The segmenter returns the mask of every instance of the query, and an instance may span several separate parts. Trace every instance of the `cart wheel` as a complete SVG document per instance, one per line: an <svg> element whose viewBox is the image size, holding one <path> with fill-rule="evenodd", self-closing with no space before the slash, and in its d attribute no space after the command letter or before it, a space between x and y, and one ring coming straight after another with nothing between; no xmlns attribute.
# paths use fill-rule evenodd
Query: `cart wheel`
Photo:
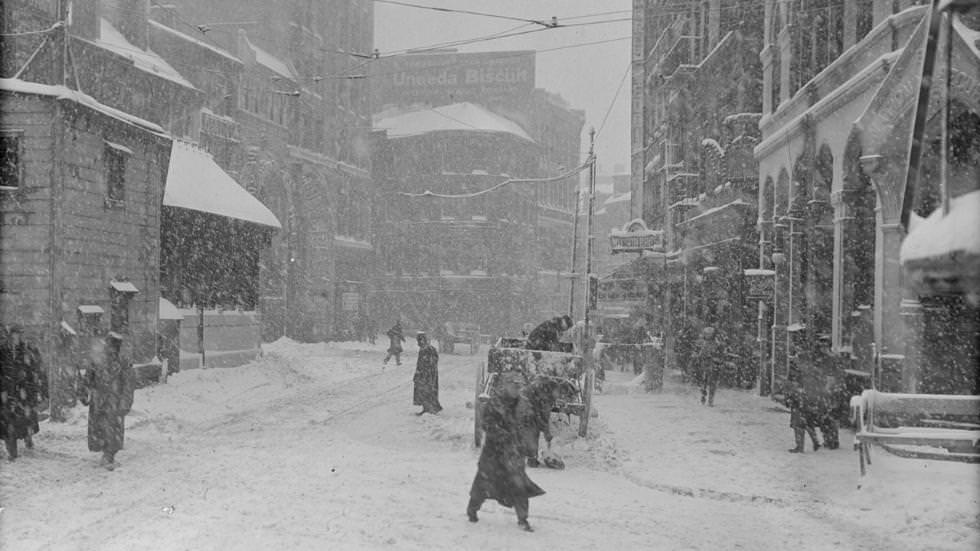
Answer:
<svg viewBox="0 0 980 551"><path fill-rule="evenodd" d="M590 369L585 374L582 387L582 392L583 406L582 413L579 418L579 429L578 434L581 438L587 436L588 430L588 425L591 413L591 403L593 391L594 379L594 371Z"/></svg>
<svg viewBox="0 0 980 551"><path fill-rule="evenodd" d="M475 447L481 447L482 441L482 405L480 400L480 396L484 389L485 383L485 365L480 361L476 374L474 400L474 443Z"/></svg>

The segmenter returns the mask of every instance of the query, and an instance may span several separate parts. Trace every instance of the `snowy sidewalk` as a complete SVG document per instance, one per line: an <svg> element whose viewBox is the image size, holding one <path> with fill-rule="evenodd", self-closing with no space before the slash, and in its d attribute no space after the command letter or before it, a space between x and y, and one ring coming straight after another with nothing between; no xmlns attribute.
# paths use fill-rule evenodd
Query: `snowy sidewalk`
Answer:
<svg viewBox="0 0 980 551"><path fill-rule="evenodd" d="M628 373L607 373L607 392L595 399L608 437L616 441L624 475L639 485L692 498L793 507L845 529L872 545L886 543L892 538L916 548L976 549L980 544L980 507L978 501L980 470L977 465L898 458L878 449L873 450L873 463L859 490L858 456L852 448L853 430L841 428L841 449L813 451L808 439L805 454L790 454L787 450L793 445L788 412L778 404L751 391L719 389L713 409L700 405L697 388L680 382L678 376L668 376L662 393L653 394L638 393Z"/></svg>

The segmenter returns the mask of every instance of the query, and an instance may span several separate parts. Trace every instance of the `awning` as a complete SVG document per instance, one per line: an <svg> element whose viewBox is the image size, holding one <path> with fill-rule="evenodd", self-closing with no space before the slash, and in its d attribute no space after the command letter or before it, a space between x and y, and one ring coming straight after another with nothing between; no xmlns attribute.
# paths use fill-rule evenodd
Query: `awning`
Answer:
<svg viewBox="0 0 980 551"><path fill-rule="evenodd" d="M110 280L110 287L116 291L121 293L138 294L139 290L131 282L127 281L122 281Z"/></svg>
<svg viewBox="0 0 980 551"><path fill-rule="evenodd" d="M273 213L263 204L243 188L214 161L210 154L194 146L174 140L172 148L163 205L200 211L281 229L281 224Z"/></svg>
<svg viewBox="0 0 980 551"><path fill-rule="evenodd" d="M163 320L182 320L185 318L178 308L165 298L159 297L159 312L158 319Z"/></svg>

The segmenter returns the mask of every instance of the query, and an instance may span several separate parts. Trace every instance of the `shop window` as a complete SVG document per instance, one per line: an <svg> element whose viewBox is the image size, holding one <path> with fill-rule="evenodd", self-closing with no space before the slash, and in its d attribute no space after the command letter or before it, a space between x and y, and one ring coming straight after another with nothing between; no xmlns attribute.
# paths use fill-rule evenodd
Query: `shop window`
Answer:
<svg viewBox="0 0 980 551"><path fill-rule="evenodd" d="M15 189L19 188L22 180L21 167L21 153L20 149L21 143L20 137L21 131L0 130L0 188L7 189Z"/></svg>
<svg viewBox="0 0 980 551"><path fill-rule="evenodd" d="M121 206L125 200L125 174L127 159L133 152L124 146L105 141L104 156L104 161L106 184L106 202L107 206Z"/></svg>

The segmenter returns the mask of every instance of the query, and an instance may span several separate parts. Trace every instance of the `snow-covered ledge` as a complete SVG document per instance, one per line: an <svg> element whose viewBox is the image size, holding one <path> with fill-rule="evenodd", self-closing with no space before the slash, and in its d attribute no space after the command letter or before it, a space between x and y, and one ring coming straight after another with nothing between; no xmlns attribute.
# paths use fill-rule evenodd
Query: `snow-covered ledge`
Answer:
<svg viewBox="0 0 980 551"><path fill-rule="evenodd" d="M973 305L980 304L980 189L951 199L949 211L944 216L941 208L937 208L934 212L924 219L913 214L909 226L909 232L900 249L900 260L912 286L921 293L938 294L963 293Z"/></svg>

